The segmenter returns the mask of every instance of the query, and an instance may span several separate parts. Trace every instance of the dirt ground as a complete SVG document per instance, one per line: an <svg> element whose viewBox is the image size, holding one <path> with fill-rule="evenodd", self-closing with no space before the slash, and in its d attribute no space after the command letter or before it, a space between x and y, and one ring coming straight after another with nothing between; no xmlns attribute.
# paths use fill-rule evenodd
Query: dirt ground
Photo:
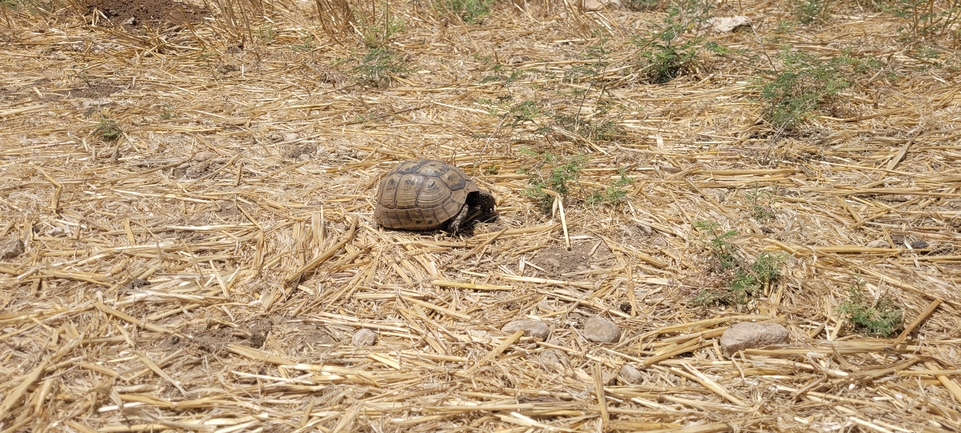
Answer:
<svg viewBox="0 0 961 433"><path fill-rule="evenodd" d="M211 1L0 1L0 432L255 431L272 432L527 431L796 431L961 432L961 32L949 1L923 1L927 16L896 1L711 1L710 17L747 16L751 25L719 32L660 1L590 12L566 2L497 2L477 23L435 6L451 2ZM372 216L378 182L395 163L409 158L436 158L455 164L497 198L498 219L474 224L464 233L391 231L377 226ZM806 61L820 74L840 70L846 83L790 126L774 123L764 85ZM783 325L788 340L727 353L721 336L740 321ZM866 307L899 309L904 318L889 334L876 334L852 321L855 293ZM766 257L778 272L737 303L726 297L738 278L756 278ZM667 80L651 79L658 56L696 54ZM792 102L838 83L822 75L801 75L817 85L781 98ZM799 5L827 6L808 21ZM523 318L528 334L504 331ZM678 39L651 36L668 28Z"/></svg>

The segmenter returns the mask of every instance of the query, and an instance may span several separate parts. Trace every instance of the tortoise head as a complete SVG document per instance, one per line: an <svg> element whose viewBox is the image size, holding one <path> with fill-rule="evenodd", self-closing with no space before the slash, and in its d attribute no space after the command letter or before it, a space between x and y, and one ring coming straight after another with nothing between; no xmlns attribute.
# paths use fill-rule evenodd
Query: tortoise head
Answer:
<svg viewBox="0 0 961 433"><path fill-rule="evenodd" d="M468 220L475 219L482 222L490 222L495 221L498 215L495 209L496 201L493 195L486 191L480 190L468 194L467 203L469 210Z"/></svg>

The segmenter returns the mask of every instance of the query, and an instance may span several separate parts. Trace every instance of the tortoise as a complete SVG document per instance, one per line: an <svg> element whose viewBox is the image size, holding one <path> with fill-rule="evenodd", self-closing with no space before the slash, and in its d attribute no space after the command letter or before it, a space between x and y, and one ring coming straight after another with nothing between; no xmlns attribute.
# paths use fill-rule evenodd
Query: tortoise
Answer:
<svg viewBox="0 0 961 433"><path fill-rule="evenodd" d="M418 231L446 229L454 235L468 223L474 219L486 221L496 218L495 199L489 192L482 190L459 168L438 160L419 159L401 162L390 171L381 182L376 195L375 221L384 228Z"/></svg>

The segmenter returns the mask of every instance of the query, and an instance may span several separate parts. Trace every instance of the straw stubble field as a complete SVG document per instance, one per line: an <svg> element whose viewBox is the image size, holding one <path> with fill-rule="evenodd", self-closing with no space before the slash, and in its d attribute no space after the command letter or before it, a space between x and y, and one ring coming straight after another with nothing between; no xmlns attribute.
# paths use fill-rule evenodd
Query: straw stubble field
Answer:
<svg viewBox="0 0 961 433"><path fill-rule="evenodd" d="M667 21L665 8L585 12L565 4L496 4L480 24L466 23L423 2L354 3L356 30L337 28L343 3L278 1L166 5L150 1L125 10L120 2L0 2L0 241L0 431L645 431L961 431L959 248L961 160L957 28L911 39L910 17L899 17L870 2L836 1L817 21L786 28L799 14L787 1L716 2L713 16L748 15L753 27L725 33L682 27L688 37L729 49L718 55L703 49L674 79L651 83L639 39ZM497 198L500 217L460 235L383 231L372 221L373 196L380 178L396 161L420 156L454 162ZM823 61L843 55L878 61L797 125L778 127L769 121L758 85L782 69L785 45ZM781 272L743 303L695 302L705 290L725 290L727 277L716 269L720 251L746 262L768 253ZM852 290L903 309L904 321L890 336L873 337L838 310ZM718 338L732 323L782 323L790 333L790 343L725 354ZM622 332L616 344L585 339L589 318L608 318ZM555 173L568 177L561 209L531 187ZM546 341L502 330L506 323L527 317L550 327ZM390 63L377 63L370 53L388 53Z"/></svg>

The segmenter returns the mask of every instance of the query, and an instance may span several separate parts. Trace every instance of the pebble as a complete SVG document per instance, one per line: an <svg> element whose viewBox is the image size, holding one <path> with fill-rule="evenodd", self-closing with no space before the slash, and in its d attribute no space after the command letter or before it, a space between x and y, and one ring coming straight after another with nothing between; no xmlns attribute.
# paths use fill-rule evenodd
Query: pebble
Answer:
<svg viewBox="0 0 961 433"><path fill-rule="evenodd" d="M15 258L24 252L25 247L23 242L21 239L13 238L0 240L0 260L5 260Z"/></svg>
<svg viewBox="0 0 961 433"><path fill-rule="evenodd" d="M532 319L523 319L509 322L502 327L503 332L511 334L519 330L524 330L526 335L543 341L547 339L550 334L550 329L548 325L541 321Z"/></svg>
<svg viewBox="0 0 961 433"><path fill-rule="evenodd" d="M583 330L584 337L592 341L602 343L615 343L620 339L621 331L617 325L611 321L600 316L592 316L585 324Z"/></svg>
<svg viewBox="0 0 961 433"><path fill-rule="evenodd" d="M621 368L619 372L618 376L620 380L627 384L638 384L643 382L643 373L637 368L629 364L624 364Z"/></svg>
<svg viewBox="0 0 961 433"><path fill-rule="evenodd" d="M866 244L866 247L873 248L889 248L890 246L888 242L886 240L882 239L877 239Z"/></svg>
<svg viewBox="0 0 961 433"><path fill-rule="evenodd" d="M568 360L566 354L556 349L548 349L541 352L537 357L544 366L556 371L564 370L568 364Z"/></svg>
<svg viewBox="0 0 961 433"><path fill-rule="evenodd" d="M758 323L754 322L744 322L733 325L723 333L720 339L720 344L723 351L728 354L731 354L744 349L751 348L756 348L788 343L790 339L789 334L786 328L780 324L769 322Z"/></svg>
<svg viewBox="0 0 961 433"><path fill-rule="evenodd" d="M218 155L211 151L201 151L194 155L194 160L200 162L206 161L217 157Z"/></svg>
<svg viewBox="0 0 961 433"><path fill-rule="evenodd" d="M363 347L372 346L376 342L377 336L375 332L365 328L361 328L354 333L352 337L352 345L359 347Z"/></svg>

